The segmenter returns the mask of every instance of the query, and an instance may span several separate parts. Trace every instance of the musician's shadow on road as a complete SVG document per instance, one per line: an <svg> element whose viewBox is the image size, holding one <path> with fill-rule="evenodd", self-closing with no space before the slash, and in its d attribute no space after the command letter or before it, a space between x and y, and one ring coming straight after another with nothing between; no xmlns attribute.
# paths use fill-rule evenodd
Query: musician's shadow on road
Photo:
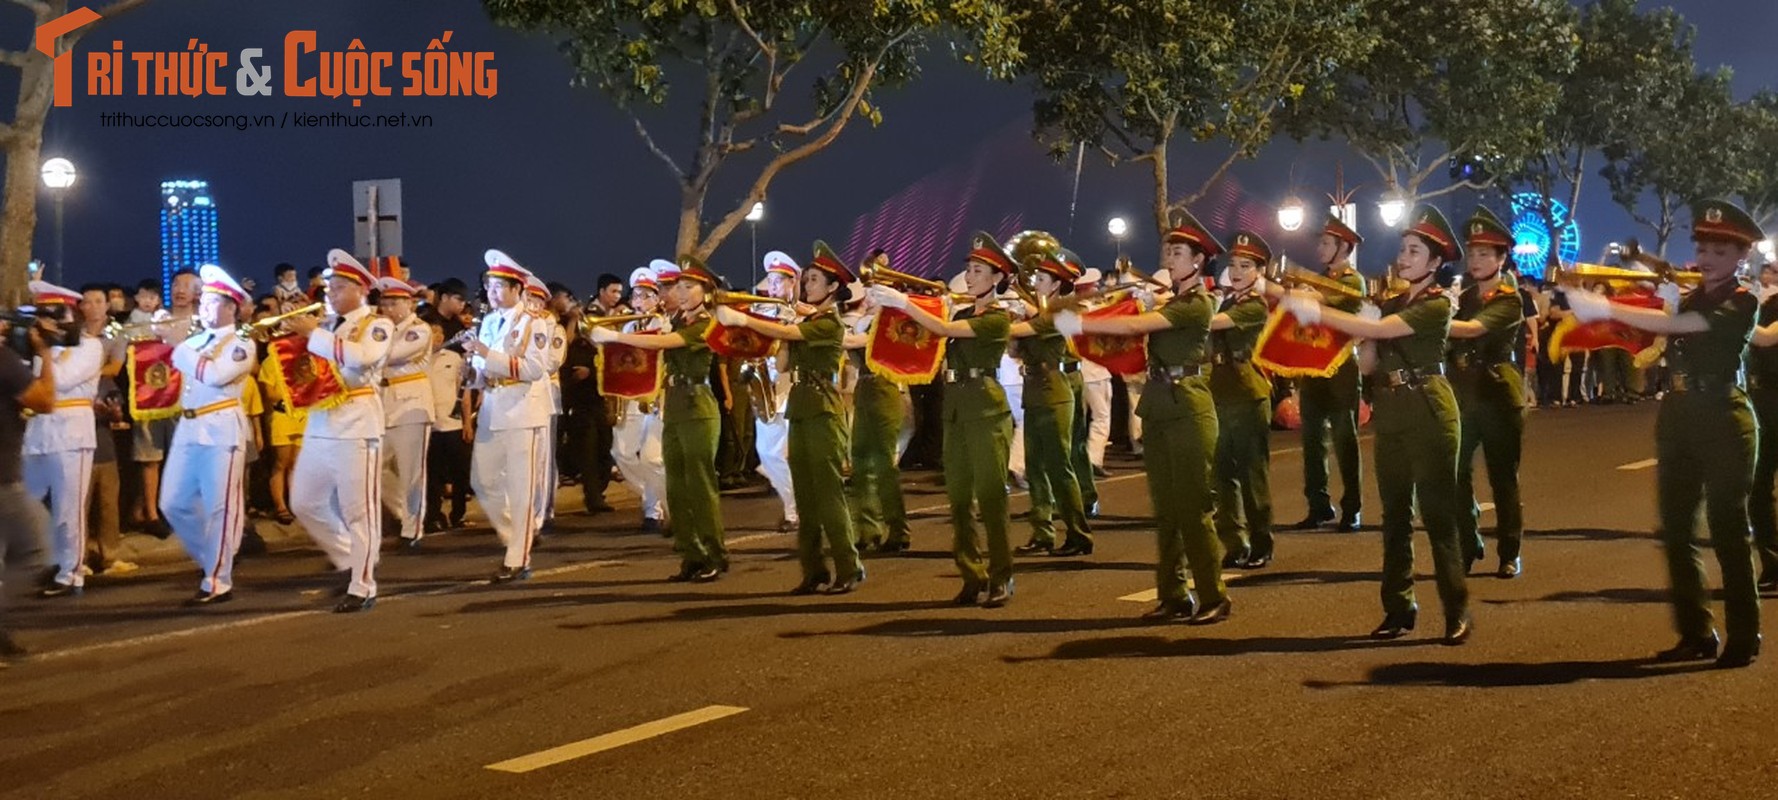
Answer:
<svg viewBox="0 0 1778 800"><path fill-rule="evenodd" d="M1649 656L1615 660L1583 660L1523 663L1512 662L1459 663L1430 661L1389 664L1370 669L1363 679L1352 681L1304 680L1305 689L1327 689L1372 686L1499 688L1561 685L1586 681L1644 679L1665 677L1714 669L1713 662L1695 662L1683 664L1660 663Z"/></svg>
<svg viewBox="0 0 1778 800"><path fill-rule="evenodd" d="M1265 653L1276 654L1321 653L1359 649L1381 649L1432 645L1437 641L1426 639L1401 639L1389 641L1376 641L1363 636L1345 635L1313 637L1184 638L1156 636L1105 637L1064 642L1045 655L1031 656L1003 655L1002 662L1013 664L1045 661L1146 658L1228 657Z"/></svg>
<svg viewBox="0 0 1778 800"><path fill-rule="evenodd" d="M1637 539L1655 541L1659 538L1652 531L1590 528L1563 528L1554 529L1529 530L1525 532L1527 538L1573 541L1611 541Z"/></svg>

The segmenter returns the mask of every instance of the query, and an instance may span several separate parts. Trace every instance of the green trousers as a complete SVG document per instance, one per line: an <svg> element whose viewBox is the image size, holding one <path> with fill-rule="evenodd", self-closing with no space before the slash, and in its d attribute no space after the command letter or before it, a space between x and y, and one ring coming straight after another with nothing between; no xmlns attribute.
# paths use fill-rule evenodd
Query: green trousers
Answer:
<svg viewBox="0 0 1778 800"><path fill-rule="evenodd" d="M1757 449L1749 502L1750 521L1762 576L1778 575L1778 508L1775 508L1774 483L1778 476L1778 388L1762 388L1749 391L1761 435L1757 437Z"/></svg>
<svg viewBox="0 0 1778 800"><path fill-rule="evenodd" d="M1304 378L1299 381L1299 395L1304 471L1304 492L1310 513L1328 517L1333 511L1329 490L1327 459L1330 439L1341 477L1342 491L1339 510L1346 516L1358 515L1362 503L1360 447L1358 442L1359 378L1356 364L1350 361L1330 378Z"/></svg>
<svg viewBox="0 0 1778 800"><path fill-rule="evenodd" d="M1090 509L1098 503L1099 496L1088 450L1089 426L1087 407L1084 401L1084 379L1078 371L1067 375L1071 384L1074 412L1070 441L1071 465L1084 508Z"/></svg>
<svg viewBox="0 0 1778 800"><path fill-rule="evenodd" d="M1495 508L1495 527L1499 559L1504 562L1521 557L1523 521L1518 477L1524 422L1524 409L1499 400L1478 398L1463 404L1457 465L1457 520L1459 540L1466 564L1474 561L1484 548L1479 522L1480 510L1475 500L1473 460L1477 449L1481 449Z"/></svg>
<svg viewBox="0 0 1778 800"><path fill-rule="evenodd" d="M895 451L903 420L902 396L894 383L867 373L861 376L854 394L854 410L851 443L852 476L849 491L850 506L854 516L857 540L860 544L897 543L908 542L910 535Z"/></svg>
<svg viewBox="0 0 1778 800"><path fill-rule="evenodd" d="M1076 406L1071 399L1052 405L1030 406L1025 407L1024 434L1027 478L1031 500L1030 519L1033 543L1056 545L1055 521L1061 521L1067 544L1089 544L1092 540L1088 529L1085 510L1073 468L1072 438Z"/></svg>
<svg viewBox="0 0 1778 800"><path fill-rule="evenodd" d="M857 575L860 566L845 494L843 468L848 445L843 419L839 414L824 414L789 421L788 464L795 496L799 498L798 551L804 580L826 575L843 581ZM833 572L828 571L823 551L824 543L833 563Z"/></svg>
<svg viewBox="0 0 1778 800"><path fill-rule="evenodd" d="M1383 559L1381 597L1385 614L1400 615L1416 606L1413 583L1414 565L1413 526L1416 502L1432 549L1436 583L1447 622L1454 621L1467 612L1467 568L1457 536L1456 456L1459 445L1459 420L1449 384L1439 377L1419 387L1377 388L1375 458L1377 479L1383 507Z"/></svg>
<svg viewBox="0 0 1778 800"><path fill-rule="evenodd" d="M1215 474L1217 489L1215 520L1216 532L1225 552L1241 552L1269 556L1274 552L1269 481L1269 435L1271 411L1268 397L1216 403L1218 434L1216 442Z"/></svg>
<svg viewBox="0 0 1778 800"><path fill-rule="evenodd" d="M1662 400L1656 424L1657 485L1661 530L1671 586L1673 610L1679 633L1685 637L1703 637L1711 630L1712 618L1701 553L1695 538L1698 505L1703 504L1710 539L1722 572L1727 641L1747 642L1761 631L1747 504L1759 431L1748 398L1737 389L1732 392L1669 391Z"/></svg>
<svg viewBox="0 0 1778 800"><path fill-rule="evenodd" d="M1011 580L1013 569L1012 551L1008 539L1009 516L1006 477L1013 424L1010 411L995 416L946 419L943 448L945 485L953 523L953 551L956 564L966 582L978 586L986 583L1001 584ZM973 511L979 509L986 537L987 551L985 555L975 529Z"/></svg>
<svg viewBox="0 0 1778 800"><path fill-rule="evenodd" d="M1177 602L1187 597L1186 570L1190 569L1201 608L1218 605L1227 597L1221 571L1222 549L1211 524L1214 501L1211 464L1217 444L1217 422L1214 408L1207 401L1200 412L1190 416L1162 420L1144 419L1145 464L1157 526L1158 559L1156 577L1158 599L1163 602ZM1144 391L1166 391L1172 388L1162 380L1151 381Z"/></svg>
<svg viewBox="0 0 1778 800"><path fill-rule="evenodd" d="M662 429L662 453L666 479L666 502L671 516L675 547L683 563L704 566L718 566L725 563L727 558L716 477L715 462L721 422L717 417L667 420Z"/></svg>

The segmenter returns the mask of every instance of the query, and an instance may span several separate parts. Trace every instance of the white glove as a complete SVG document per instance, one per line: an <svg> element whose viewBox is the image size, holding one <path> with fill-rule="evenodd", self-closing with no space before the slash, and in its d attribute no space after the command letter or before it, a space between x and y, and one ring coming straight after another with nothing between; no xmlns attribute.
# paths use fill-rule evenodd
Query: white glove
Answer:
<svg viewBox="0 0 1778 800"><path fill-rule="evenodd" d="M1281 300L1280 307L1295 317L1304 325L1314 325L1320 323L1322 307L1319 302L1303 294L1292 293L1287 295Z"/></svg>
<svg viewBox="0 0 1778 800"><path fill-rule="evenodd" d="M1149 310L1155 308L1157 304L1157 299L1154 293L1145 287L1140 287L1133 290L1132 295L1138 302L1141 308L1145 310Z"/></svg>
<svg viewBox="0 0 1778 800"><path fill-rule="evenodd" d="M1655 295L1664 301L1665 308L1671 312L1677 309L1681 299L1681 290L1677 283L1671 282L1663 282L1656 290ZM1761 292L1765 292L1763 286ZM1765 299L1762 294L1761 300Z"/></svg>
<svg viewBox="0 0 1778 800"><path fill-rule="evenodd" d="M1065 310L1057 313L1053 316L1052 321L1056 330L1065 336L1072 337L1081 335L1083 331L1083 323L1079 314L1071 310Z"/></svg>
<svg viewBox="0 0 1778 800"><path fill-rule="evenodd" d="M1379 307L1367 301L1362 304L1358 314L1359 317L1373 322L1379 321L1382 317L1382 313Z"/></svg>
<svg viewBox="0 0 1778 800"><path fill-rule="evenodd" d="M594 344L605 344L616 342L620 337L620 333L608 327L600 326L590 328L589 337Z"/></svg>
<svg viewBox="0 0 1778 800"><path fill-rule="evenodd" d="M859 316L853 326L853 332L863 335L868 333L875 318L875 314L865 314Z"/></svg>
<svg viewBox="0 0 1778 800"><path fill-rule="evenodd" d="M1599 293L1583 289L1576 288L1564 290L1571 311L1578 320L1585 323L1607 320L1612 316L1609 299Z"/></svg>
<svg viewBox="0 0 1778 800"><path fill-rule="evenodd" d="M1778 285L1767 286L1762 284L1758 288L1756 296L1762 305L1770 298L1778 294Z"/></svg>
<svg viewBox="0 0 1778 800"><path fill-rule="evenodd" d="M867 292L868 297L879 306L887 308L904 309L908 304L908 298L906 294L892 287L881 285L872 285Z"/></svg>
<svg viewBox="0 0 1778 800"><path fill-rule="evenodd" d="M717 323L725 327L745 327L747 318L746 314L733 307L725 305L717 305L714 311L714 317Z"/></svg>

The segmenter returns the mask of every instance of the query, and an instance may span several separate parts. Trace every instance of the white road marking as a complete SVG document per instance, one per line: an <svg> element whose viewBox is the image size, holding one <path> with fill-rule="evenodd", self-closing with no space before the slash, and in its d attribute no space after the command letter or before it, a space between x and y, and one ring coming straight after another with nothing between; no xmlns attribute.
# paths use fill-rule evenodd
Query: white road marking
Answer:
<svg viewBox="0 0 1778 800"><path fill-rule="evenodd" d="M748 708L720 705L713 705L695 710L512 759L488 765L486 769L517 774L521 774L612 749L745 712Z"/></svg>
<svg viewBox="0 0 1778 800"><path fill-rule="evenodd" d="M1651 458L1620 465L1615 468L1619 471L1633 471L1645 469L1654 466L1658 463L1658 459Z"/></svg>
<svg viewBox="0 0 1778 800"><path fill-rule="evenodd" d="M1144 603L1156 602L1158 599L1158 591L1152 588L1117 598L1120 601Z"/></svg>

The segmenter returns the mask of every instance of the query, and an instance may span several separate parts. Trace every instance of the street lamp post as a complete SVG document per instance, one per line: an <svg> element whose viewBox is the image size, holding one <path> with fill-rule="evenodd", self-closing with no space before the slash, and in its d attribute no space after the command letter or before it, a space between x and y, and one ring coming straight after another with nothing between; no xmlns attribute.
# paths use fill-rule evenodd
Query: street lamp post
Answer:
<svg viewBox="0 0 1778 800"><path fill-rule="evenodd" d="M55 283L61 283L65 279L64 230L64 202L67 191L76 181L76 172L73 164L66 158L57 157L46 160L43 164L40 173L45 186L50 190L54 203L54 243L55 261L54 265Z"/></svg>
<svg viewBox="0 0 1778 800"><path fill-rule="evenodd" d="M1112 217L1107 224L1107 230L1114 240L1118 261L1122 259L1121 244L1123 239L1127 232L1128 228L1126 220L1121 217Z"/></svg>
<svg viewBox="0 0 1778 800"><path fill-rule="evenodd" d="M755 202L745 218L750 223L750 234L752 249L751 267L752 285L757 287L759 279L758 272L760 265L757 250L757 231L758 223L763 220L765 211L763 201Z"/></svg>

